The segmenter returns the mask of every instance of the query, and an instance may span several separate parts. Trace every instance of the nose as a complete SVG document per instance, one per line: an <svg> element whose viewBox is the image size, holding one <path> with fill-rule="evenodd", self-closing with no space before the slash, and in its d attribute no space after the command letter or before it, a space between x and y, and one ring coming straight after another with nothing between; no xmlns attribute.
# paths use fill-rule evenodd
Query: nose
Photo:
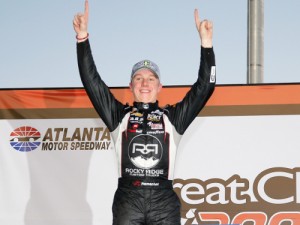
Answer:
<svg viewBox="0 0 300 225"><path fill-rule="evenodd" d="M148 86L148 80L147 79L143 79L142 82L142 86Z"/></svg>

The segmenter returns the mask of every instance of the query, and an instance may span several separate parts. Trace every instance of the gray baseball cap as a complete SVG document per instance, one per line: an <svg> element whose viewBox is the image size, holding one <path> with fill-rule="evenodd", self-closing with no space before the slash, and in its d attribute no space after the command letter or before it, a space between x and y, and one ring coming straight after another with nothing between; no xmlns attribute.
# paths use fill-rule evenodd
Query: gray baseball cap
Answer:
<svg viewBox="0 0 300 225"><path fill-rule="evenodd" d="M143 69L145 68L150 70L156 75L159 80L160 78L160 71L158 66L153 62L149 60L143 60L141 61L140 61L133 66L131 75L131 79L133 78L137 71L141 70L139 69Z"/></svg>

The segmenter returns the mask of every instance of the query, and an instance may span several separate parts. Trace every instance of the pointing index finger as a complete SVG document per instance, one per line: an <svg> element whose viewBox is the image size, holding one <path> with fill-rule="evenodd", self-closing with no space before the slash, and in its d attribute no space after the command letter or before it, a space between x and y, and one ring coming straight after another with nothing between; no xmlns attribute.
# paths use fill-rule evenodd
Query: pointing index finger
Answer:
<svg viewBox="0 0 300 225"><path fill-rule="evenodd" d="M88 0L85 0L85 8L84 15L87 19L88 18L89 12L89 7Z"/></svg>
<svg viewBox="0 0 300 225"><path fill-rule="evenodd" d="M194 12L195 21L197 26L200 24L200 17L199 19L198 9L195 9Z"/></svg>

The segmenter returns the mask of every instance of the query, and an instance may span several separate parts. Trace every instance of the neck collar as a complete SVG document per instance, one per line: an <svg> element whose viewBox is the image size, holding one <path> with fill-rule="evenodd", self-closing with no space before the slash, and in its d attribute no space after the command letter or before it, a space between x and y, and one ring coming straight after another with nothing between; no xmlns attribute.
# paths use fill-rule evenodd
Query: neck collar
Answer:
<svg viewBox="0 0 300 225"><path fill-rule="evenodd" d="M138 102L134 102L133 106L134 104L134 108L135 107L139 110L150 110L158 108L158 101L154 102L156 103L148 103Z"/></svg>

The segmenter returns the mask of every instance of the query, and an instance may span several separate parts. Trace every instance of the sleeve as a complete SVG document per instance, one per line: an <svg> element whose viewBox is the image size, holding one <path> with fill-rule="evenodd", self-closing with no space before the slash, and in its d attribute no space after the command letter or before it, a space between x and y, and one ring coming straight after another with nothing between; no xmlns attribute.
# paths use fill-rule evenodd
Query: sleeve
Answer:
<svg viewBox="0 0 300 225"><path fill-rule="evenodd" d="M77 44L77 57L80 76L81 80L86 91L95 109L110 131L112 131L116 129L119 123L122 118L125 106L117 100L115 98L107 86L101 78L98 72L95 64L93 58L90 45L89 40L85 41Z"/></svg>
<svg viewBox="0 0 300 225"><path fill-rule="evenodd" d="M169 106L165 109L168 111L168 116L171 122L174 126L177 132L182 135L191 123L197 116L205 105L208 100L212 94L215 88L216 77L216 73L215 58L213 48L205 48L201 47L201 55L200 66L198 72L198 78L181 102L176 103L175 105Z"/></svg>

